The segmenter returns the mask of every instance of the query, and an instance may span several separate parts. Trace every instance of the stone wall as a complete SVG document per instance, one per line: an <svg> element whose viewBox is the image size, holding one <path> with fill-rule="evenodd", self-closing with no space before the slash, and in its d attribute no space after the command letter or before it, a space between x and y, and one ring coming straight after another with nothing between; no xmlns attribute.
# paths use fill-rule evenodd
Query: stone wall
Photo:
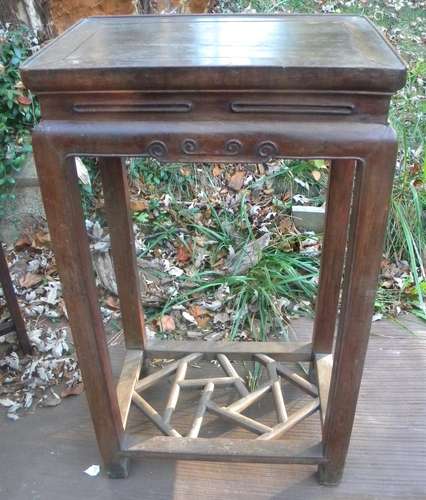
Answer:
<svg viewBox="0 0 426 500"><path fill-rule="evenodd" d="M27 232L31 234L45 216L33 156L29 155L23 167L16 175L16 183L13 192L15 199L10 201L5 208L6 212L0 219L0 240L8 244L13 244L22 234Z"/></svg>

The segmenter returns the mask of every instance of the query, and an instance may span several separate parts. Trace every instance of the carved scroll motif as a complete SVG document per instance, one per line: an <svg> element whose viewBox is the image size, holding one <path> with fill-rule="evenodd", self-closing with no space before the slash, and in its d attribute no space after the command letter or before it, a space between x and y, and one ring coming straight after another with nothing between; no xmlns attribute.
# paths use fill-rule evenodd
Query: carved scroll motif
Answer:
<svg viewBox="0 0 426 500"><path fill-rule="evenodd" d="M147 153L151 156L157 159L162 159L166 157L168 152L168 150L166 144L162 141L155 140L150 143L147 148Z"/></svg>
<svg viewBox="0 0 426 500"><path fill-rule="evenodd" d="M256 148L256 153L260 158L264 159L268 159L273 158L273 157L278 155L278 148L276 144L274 142L270 141L264 141L260 143L259 143Z"/></svg>

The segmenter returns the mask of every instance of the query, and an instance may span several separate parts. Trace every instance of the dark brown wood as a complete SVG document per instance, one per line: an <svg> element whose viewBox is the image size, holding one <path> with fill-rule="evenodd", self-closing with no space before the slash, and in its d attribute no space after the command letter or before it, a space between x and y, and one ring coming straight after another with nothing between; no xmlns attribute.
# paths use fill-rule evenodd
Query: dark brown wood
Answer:
<svg viewBox="0 0 426 500"><path fill-rule="evenodd" d="M350 439L368 342L377 284L378 274L382 251L393 178L397 147L395 136L390 136L387 140L359 165L357 170L355 192L350 225L350 243L346 260L342 304L337 337L327 413L323 431L327 464L319 468L320 481L325 484L337 484L341 479Z"/></svg>
<svg viewBox="0 0 426 500"><path fill-rule="evenodd" d="M88 239L84 223L75 164L74 159L66 159L61 152L53 149L47 138L34 132L33 137L33 147L48 224L61 280L75 346L81 371L85 382L85 393L87 397L101 455L107 472L113 477L127 477L127 463L118 455L123 434L120 412L113 382L104 329L97 299L97 294L91 262Z"/></svg>
<svg viewBox="0 0 426 500"><path fill-rule="evenodd" d="M161 161L217 161L222 162L237 161L266 161L271 158L299 157L304 158L324 158L343 157L357 159L364 158L392 134L392 129L387 125L379 123L353 123L345 120L320 123L305 116L296 122L287 120L283 117L277 121L264 117L261 122L257 119L231 120L226 111L207 120L188 120L175 122L166 120L147 119L130 122L125 116L122 120L97 120L80 123L76 120L42 120L37 127L38 133L49 136L56 146L71 156L151 156ZM184 144L188 137L197 144L197 150L189 153ZM221 128L217 127L216 119L221 122Z"/></svg>
<svg viewBox="0 0 426 500"><path fill-rule="evenodd" d="M89 403L102 457L113 476L126 474L120 457L129 454L219 460L289 463L320 463L320 481L330 485L340 480L349 443L367 343L395 156L395 136L387 121L391 93L403 86L406 68L379 33L365 18L354 16L244 16L207 16L104 18L85 19L23 65L23 81L39 96L43 118L34 133L34 146L43 197ZM161 161L220 162L266 161L275 158L332 159L326 230L313 345L303 343L143 342L143 325L129 215L125 172L118 156L151 156ZM144 358L175 358L169 365L135 383L135 369L119 390L119 403L111 375L78 192L73 156L102 156L101 166L127 345L139 356L144 347ZM321 407L325 418L323 426L324 453L287 449L285 443L271 442ZM281 376L316 398L318 388L280 362L314 361L318 359L319 398L287 415L282 395ZM257 441L235 441L198 438L203 420L216 415L262 434ZM132 384L132 401L165 437L122 442ZM178 409L177 398L193 389L203 393L187 439L169 424ZM252 360L261 353L270 379L250 394L231 360ZM272 389L279 422L268 425L240 413ZM347 246L342 302L330 391L319 360L331 353L346 242ZM141 393L173 374L174 378L163 417ZM218 358L227 377L198 374L192 379L184 378L194 360ZM221 390L232 389L241 399L225 403L212 402L211 393L222 382ZM349 234L346 227L351 206Z"/></svg>
<svg viewBox="0 0 426 500"><path fill-rule="evenodd" d="M144 320L144 314L141 306L139 276L137 268L133 228L129 205L129 197L127 175L127 170L119 158L101 158L100 165L105 204L105 209L110 233L112 254L120 303L120 307L126 346L130 349L134 348L139 349L144 347L146 343Z"/></svg>
<svg viewBox="0 0 426 500"><path fill-rule="evenodd" d="M322 250L318 296L316 303L316 318L313 335L313 348L314 352L328 353L332 352L337 313L343 272L343 268L348 232L350 210L352 198L354 176L356 163L352 160L333 160L330 167L325 229Z"/></svg>
<svg viewBox="0 0 426 500"><path fill-rule="evenodd" d="M1 242L0 243L0 283L2 287L7 307L11 317L11 322L9 322L0 326L0 335L4 335L14 330L17 336L18 342L23 352L28 354L32 352L32 348L26 329L25 323L22 316L16 296L13 284L11 279L7 262Z"/></svg>
<svg viewBox="0 0 426 500"><path fill-rule="evenodd" d="M316 16L308 15L290 16L217 15L213 16L143 16L90 18L81 21L23 65L23 80L27 87L43 91L134 89L233 89L248 85L253 89L274 89L297 88L395 91L402 86L405 76L404 64L367 19L359 16Z"/></svg>

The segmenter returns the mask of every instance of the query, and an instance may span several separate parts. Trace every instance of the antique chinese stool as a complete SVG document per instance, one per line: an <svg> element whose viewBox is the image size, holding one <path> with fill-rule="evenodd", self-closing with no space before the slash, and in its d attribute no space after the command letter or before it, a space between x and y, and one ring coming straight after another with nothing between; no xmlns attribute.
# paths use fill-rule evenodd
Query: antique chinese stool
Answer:
<svg viewBox="0 0 426 500"><path fill-rule="evenodd" d="M160 16L98 17L82 20L30 59L22 67L22 80L40 99L43 119L33 132L33 145L44 203L75 344L102 459L110 477L126 477L128 456L149 456L207 460L319 465L319 480L324 484L336 484L341 478L350 438L368 340L398 143L387 119L391 95L405 84L406 67L374 26L363 16L218 16ZM151 156L163 162L265 162L274 158L331 159L325 234L312 343L171 341L146 339L141 305L126 173L122 157ZM98 156L125 336L126 354L121 376L114 385L79 193L75 157ZM315 412L319 416L318 437L312 446L291 438L290 428ZM238 360L256 360L264 365L267 378L254 390L245 383ZM187 393L196 394L188 426L180 429L174 421L179 397ZM235 438L205 431L205 420L230 422L240 434ZM146 395L170 376L163 409L149 403ZM126 424L131 407L132 414L141 410L144 424L151 426L158 435L147 435ZM262 408L267 396L274 405L274 421L262 422L250 413L255 406ZM294 412L284 401L289 388L297 388L305 399ZM212 377L192 365L202 359L218 361L214 367L223 371ZM141 368L143 360L156 358L173 360L147 375ZM304 377L293 364L310 361L314 378ZM225 405L215 395L227 390L232 397ZM335 346L333 342L338 307L340 311Z"/></svg>

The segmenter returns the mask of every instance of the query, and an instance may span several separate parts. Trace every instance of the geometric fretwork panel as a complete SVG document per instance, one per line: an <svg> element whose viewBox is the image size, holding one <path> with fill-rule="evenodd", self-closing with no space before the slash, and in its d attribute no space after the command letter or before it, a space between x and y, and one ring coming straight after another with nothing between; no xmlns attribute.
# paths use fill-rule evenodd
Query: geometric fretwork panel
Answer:
<svg viewBox="0 0 426 500"><path fill-rule="evenodd" d="M192 353L166 365L136 382L132 398L132 402L156 428L164 436L198 438L208 415L223 419L233 426L240 427L251 432L257 440L269 440L280 439L284 434L301 421L320 409L318 388L303 376L282 363L264 354L255 354L253 358L264 366L262 381L251 391L244 379L238 372L235 366L225 354L216 354L216 361L221 373L211 376L201 369L195 374L188 369L193 365L201 362L203 357L202 353ZM184 391L194 391L196 399L189 409L188 423L184 431L175 427L173 418ZM253 405L262 401L266 396L272 399L276 422L265 424L259 417L247 416L246 411ZM296 409L286 401L286 392L283 381L291 384L304 393L304 403ZM153 407L145 395L161 382L161 393L164 399L161 409ZM170 386L164 391L165 380L170 380ZM224 393L228 394L224 404ZM306 395L310 396L306 402ZM221 395L217 400L216 395Z"/></svg>

